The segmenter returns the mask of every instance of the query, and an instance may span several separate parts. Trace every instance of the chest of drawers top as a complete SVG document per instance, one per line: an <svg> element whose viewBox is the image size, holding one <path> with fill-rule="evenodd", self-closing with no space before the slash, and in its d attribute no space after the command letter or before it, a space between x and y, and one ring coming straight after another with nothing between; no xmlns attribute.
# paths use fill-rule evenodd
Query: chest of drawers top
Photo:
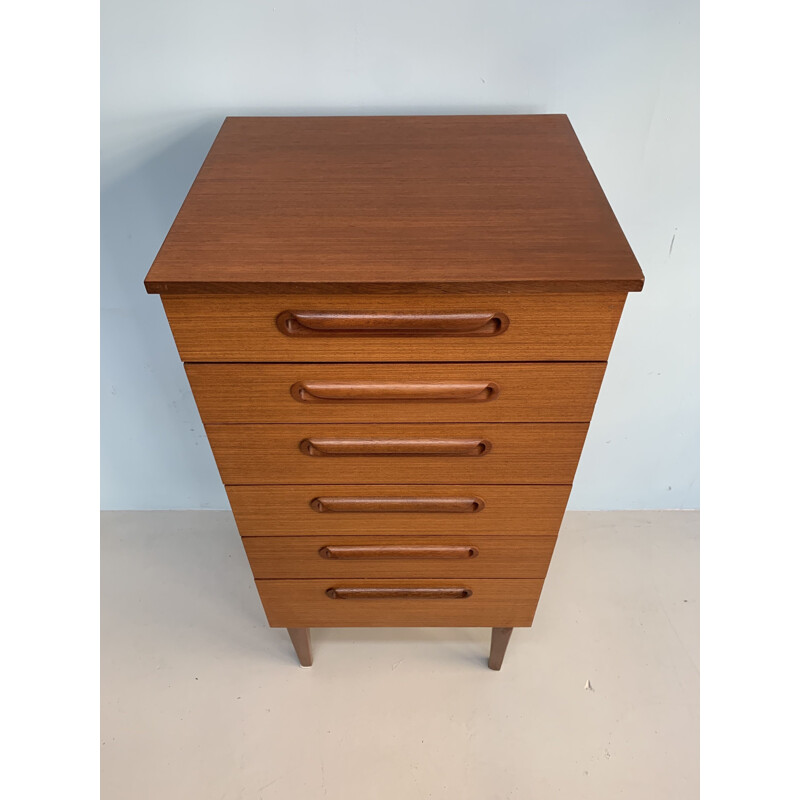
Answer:
<svg viewBox="0 0 800 800"><path fill-rule="evenodd" d="M505 116L329 117L227 117L147 276L147 292L168 295L285 294L289 295L346 293L439 295L444 294L625 293L642 289L643 275L565 114ZM486 332L503 321L488 318Z"/></svg>

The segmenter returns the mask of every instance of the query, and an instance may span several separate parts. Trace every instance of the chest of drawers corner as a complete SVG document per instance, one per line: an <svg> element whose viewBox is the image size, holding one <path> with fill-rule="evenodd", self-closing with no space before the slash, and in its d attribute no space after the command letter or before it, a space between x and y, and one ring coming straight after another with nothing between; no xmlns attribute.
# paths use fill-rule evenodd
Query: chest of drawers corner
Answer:
<svg viewBox="0 0 800 800"><path fill-rule="evenodd" d="M493 628L489 666L499 670L512 628L532 624L627 292L641 290L643 277L565 116L544 115L495 117L227 118L145 282L149 292L159 293L221 475L270 626L287 628L302 665L311 665L310 628L345 626L460 626Z"/></svg>

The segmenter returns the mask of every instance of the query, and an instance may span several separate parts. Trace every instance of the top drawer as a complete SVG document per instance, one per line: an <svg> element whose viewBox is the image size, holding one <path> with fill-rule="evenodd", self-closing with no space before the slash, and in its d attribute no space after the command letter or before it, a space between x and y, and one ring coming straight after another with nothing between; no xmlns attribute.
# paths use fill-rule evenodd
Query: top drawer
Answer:
<svg viewBox="0 0 800 800"><path fill-rule="evenodd" d="M607 361L626 294L544 293L524 296L498 295L236 295L162 296L163 302L181 358L186 362L410 361Z"/></svg>

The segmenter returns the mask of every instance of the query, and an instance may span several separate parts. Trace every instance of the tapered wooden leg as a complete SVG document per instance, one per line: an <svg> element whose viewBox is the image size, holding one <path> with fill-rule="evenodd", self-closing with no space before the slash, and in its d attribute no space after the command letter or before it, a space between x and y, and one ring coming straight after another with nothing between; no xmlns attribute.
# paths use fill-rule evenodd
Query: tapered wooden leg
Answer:
<svg viewBox="0 0 800 800"><path fill-rule="evenodd" d="M488 665L491 670L500 670L504 657L513 629L512 627L496 627L492 629L491 645Z"/></svg>
<svg viewBox="0 0 800 800"><path fill-rule="evenodd" d="M308 667L312 666L312 656L310 638L310 628L287 628L290 637L301 666Z"/></svg>

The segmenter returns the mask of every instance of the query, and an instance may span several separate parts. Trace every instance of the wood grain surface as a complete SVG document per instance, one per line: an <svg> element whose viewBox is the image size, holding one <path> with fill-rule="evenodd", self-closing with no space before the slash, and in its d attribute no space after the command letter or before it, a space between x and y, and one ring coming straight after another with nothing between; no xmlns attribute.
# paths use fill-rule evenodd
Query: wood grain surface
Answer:
<svg viewBox="0 0 800 800"><path fill-rule="evenodd" d="M165 296L161 298L180 354L184 362L264 362L543 361L607 361L626 296L622 293L576 293L502 296L480 295L447 296L349 295L257 295ZM370 335L290 336L282 333L275 321L286 311L429 313L477 312L508 315L508 329L494 336L449 335L390 335L378 332Z"/></svg>
<svg viewBox="0 0 800 800"><path fill-rule="evenodd" d="M391 292L536 291L639 291L644 281L639 267L568 120L564 115L482 116L316 117L235 117L226 119L147 277L146 290L157 293L305 291L374 292L377 286Z"/></svg>
<svg viewBox="0 0 800 800"><path fill-rule="evenodd" d="M443 485L435 486L413 485L270 485L228 485L226 490L241 536L287 536L372 535L376 533L391 535L447 534L549 537L558 533L571 488L567 485ZM445 500L433 507L447 510L409 511L366 510L370 508L387 509L386 501L405 501L400 507L420 507L419 502ZM338 500L359 507L358 511L316 511L319 498ZM460 501L456 508L472 508L474 503L479 503L479 511L448 510L447 499Z"/></svg>
<svg viewBox="0 0 800 800"><path fill-rule="evenodd" d="M552 363L402 364L186 364L186 370L198 408L205 423L224 423L377 422L589 422L606 366L603 362L556 362Z"/></svg>
<svg viewBox="0 0 800 800"><path fill-rule="evenodd" d="M430 627L451 626L474 627L531 626L543 583L542 579L479 579L459 580L430 578L426 580L349 579L255 580L270 626L275 627L344 627L355 626L378 627L417 626ZM448 597L432 598L416 597L368 599L333 599L326 594L329 589L443 589L470 590L470 597Z"/></svg>
<svg viewBox="0 0 800 800"><path fill-rule="evenodd" d="M398 484L498 483L571 484L588 427L587 423L500 423L458 424L454 423L345 425L311 424L301 425L206 425L206 431L224 484L307 483ZM465 455L391 455L400 436L403 441L487 442L482 454L476 454L480 445L462 449ZM364 442L371 442L370 455L310 455L300 444L310 441L339 443L335 449L341 452L349 441L354 443L354 450L365 451ZM324 454L324 447L315 451ZM377 455L384 448L386 455Z"/></svg>
<svg viewBox="0 0 800 800"><path fill-rule="evenodd" d="M255 577L278 579L378 577L385 578L544 578L556 543L556 536L517 537L462 535L454 536L422 535L426 530L421 527L420 533L410 537L393 537L377 532L368 536L246 537L243 542ZM341 551L338 557L331 558L326 552L328 548Z"/></svg>

